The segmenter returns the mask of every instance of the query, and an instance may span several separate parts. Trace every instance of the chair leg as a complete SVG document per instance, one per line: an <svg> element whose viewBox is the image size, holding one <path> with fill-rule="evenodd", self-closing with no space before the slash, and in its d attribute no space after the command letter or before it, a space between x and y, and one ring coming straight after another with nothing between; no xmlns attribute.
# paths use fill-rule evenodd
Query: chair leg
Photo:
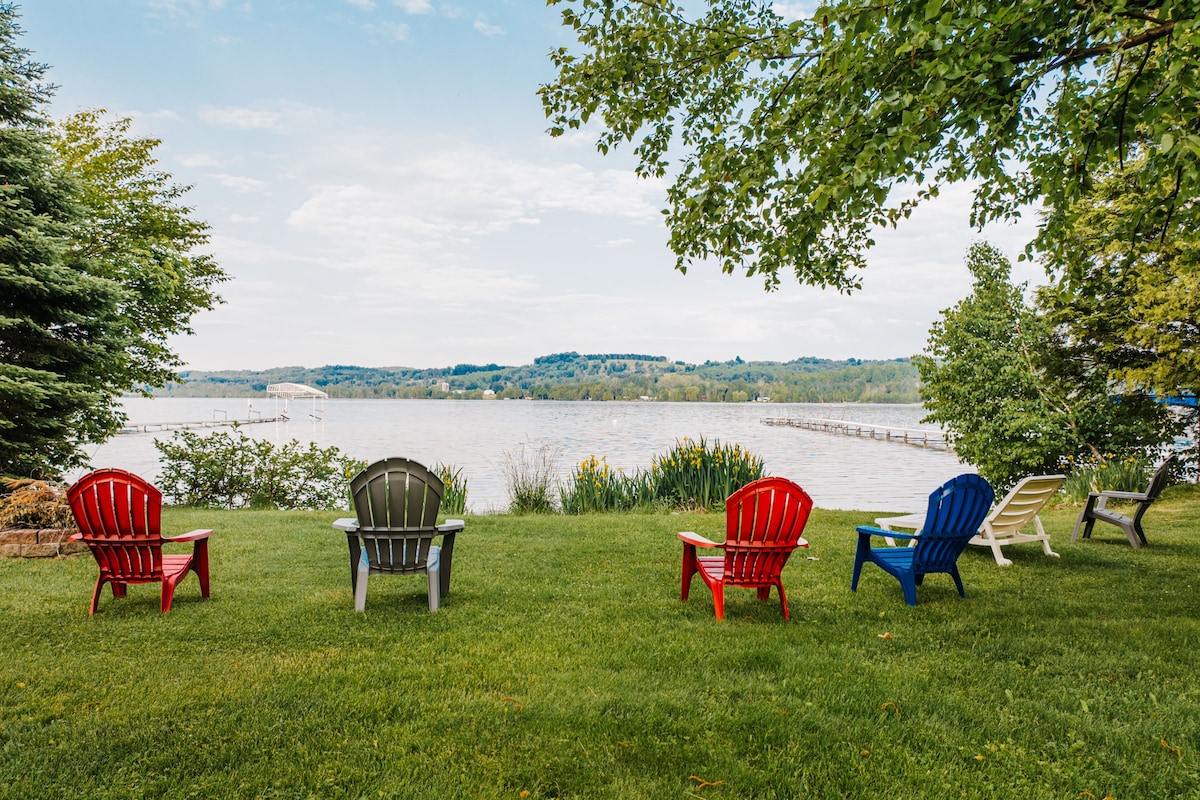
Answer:
<svg viewBox="0 0 1200 800"><path fill-rule="evenodd" d="M102 591L105 580L103 577L99 577L95 586L89 610L89 615L94 615L98 608L98 604ZM113 588L114 596L116 596L116 584L114 583L112 587Z"/></svg>
<svg viewBox="0 0 1200 800"><path fill-rule="evenodd" d="M691 580L697 571L696 554L696 546L684 543L683 548L681 579L681 592L680 597L681 601L686 601L689 596Z"/></svg>
<svg viewBox="0 0 1200 800"><path fill-rule="evenodd" d="M441 591L440 570L441 566L439 548L431 547L426 569L428 582L428 603L430 612L436 612L440 606Z"/></svg>
<svg viewBox="0 0 1200 800"><path fill-rule="evenodd" d="M1073 543L1080 531L1080 527L1085 523L1083 534L1083 538L1088 539L1090 537L1094 520L1093 512L1097 499L1097 494L1090 493L1084 508L1079 514L1071 539Z"/></svg>
<svg viewBox="0 0 1200 800"><path fill-rule="evenodd" d="M712 590L714 609L716 618L719 622L724 619L724 583L722 582L711 586Z"/></svg>
<svg viewBox="0 0 1200 800"><path fill-rule="evenodd" d="M994 537L988 537L990 549L998 566L1011 566L1013 562L1004 556L999 542Z"/></svg>
<svg viewBox="0 0 1200 800"><path fill-rule="evenodd" d="M906 604L910 606L915 606L917 605L915 576L911 573L905 573L903 577L898 578L902 588Z"/></svg>
<svg viewBox="0 0 1200 800"><path fill-rule="evenodd" d="M352 595L357 597L357 580L361 549L360 541L355 533L349 532L347 534Z"/></svg>
<svg viewBox="0 0 1200 800"><path fill-rule="evenodd" d="M443 599L450 593L450 581L453 549L455 541L455 534L451 533L442 537L442 544L440 547L439 564L440 582L440 595Z"/></svg>
<svg viewBox="0 0 1200 800"><path fill-rule="evenodd" d="M200 583L202 598L210 597L209 563L208 554L208 541L206 539L195 542L191 569L196 573Z"/></svg>
<svg viewBox="0 0 1200 800"><path fill-rule="evenodd" d="M950 573L954 581L961 598L965 598L965 590L956 564L951 569Z"/></svg>
<svg viewBox="0 0 1200 800"><path fill-rule="evenodd" d="M365 604L369 573L369 564L365 551L360 551L360 555L355 576L354 585L355 612L363 612L365 609Z"/></svg>
<svg viewBox="0 0 1200 800"><path fill-rule="evenodd" d="M1135 530L1132 522L1128 522L1120 525L1120 526L1131 546L1135 549L1140 549L1144 540L1139 538L1138 534Z"/></svg>
<svg viewBox="0 0 1200 800"><path fill-rule="evenodd" d="M174 593L178 580L182 578L186 571L178 576L173 580L163 579L160 594L160 607L161 613L168 613L171 608Z"/></svg>
<svg viewBox="0 0 1200 800"><path fill-rule="evenodd" d="M786 596L782 582L780 581L777 585L778 592L780 599L782 617L786 620L790 619L788 606ZM761 595L765 593L769 594L769 587L760 590L760 599L767 599Z"/></svg>
<svg viewBox="0 0 1200 800"><path fill-rule="evenodd" d="M440 582L439 569L435 567L428 570L428 603L430 612L437 612L440 606Z"/></svg>
<svg viewBox="0 0 1200 800"><path fill-rule="evenodd" d="M854 565L852 575L851 590L855 592L860 578L862 567L870 554L870 545L869 536L860 533L857 539Z"/></svg>

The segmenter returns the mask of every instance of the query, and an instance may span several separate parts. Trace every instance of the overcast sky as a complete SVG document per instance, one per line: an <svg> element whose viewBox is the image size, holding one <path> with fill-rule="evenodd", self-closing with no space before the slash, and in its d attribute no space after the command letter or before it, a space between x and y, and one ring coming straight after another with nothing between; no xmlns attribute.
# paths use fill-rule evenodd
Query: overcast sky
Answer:
<svg viewBox="0 0 1200 800"><path fill-rule="evenodd" d="M675 271L662 218L665 185L636 179L627 154L600 157L591 134L552 139L535 90L553 77L548 50L572 43L555 10L540 0L27 0L20 9L24 41L59 87L51 112L57 118L91 107L134 118L137 133L161 139L160 166L192 189L187 201L212 228L211 251L232 279L220 288L226 303L194 318L195 335L173 341L176 351L194 369L260 369L282 365L445 366L461 363L523 364L554 352L653 354L679 360L789 360L800 356L894 358L921 352L931 321L970 290L963 256L972 242L985 237L1014 258L1031 235L1033 220L979 234L968 227L969 191L955 188L895 231L880 232L861 290L849 297L786 282L779 291L764 293L761 281L698 264L685 276ZM1015 278L1039 282L1037 266L1017 265Z"/></svg>

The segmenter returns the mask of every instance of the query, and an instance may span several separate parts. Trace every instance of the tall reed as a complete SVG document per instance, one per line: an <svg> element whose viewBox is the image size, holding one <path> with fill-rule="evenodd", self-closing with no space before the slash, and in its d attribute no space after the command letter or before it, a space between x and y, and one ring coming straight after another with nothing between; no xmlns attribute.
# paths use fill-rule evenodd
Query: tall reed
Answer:
<svg viewBox="0 0 1200 800"><path fill-rule="evenodd" d="M503 468L509 500L509 513L516 514L552 513L557 510L555 492L557 448L548 444L529 450L523 443L514 450L505 452Z"/></svg>
<svg viewBox="0 0 1200 800"><path fill-rule="evenodd" d="M441 505L441 511L445 514L464 514L466 509L468 490L466 478L463 474L463 469L454 465L449 465L438 462L434 468L435 474L442 480L444 487Z"/></svg>
<svg viewBox="0 0 1200 800"><path fill-rule="evenodd" d="M1069 473L1062 490L1072 503L1084 503L1091 492L1113 491L1140 492L1146 488L1151 470L1151 464L1147 459L1133 456L1120 459L1105 459L1081 462Z"/></svg>
<svg viewBox="0 0 1200 800"><path fill-rule="evenodd" d="M723 445L716 439L710 445L702 435L697 442L686 436L664 455L655 458L650 469L650 479L655 496L677 508L721 508L731 492L764 475L764 465L762 459L741 448L739 444Z"/></svg>

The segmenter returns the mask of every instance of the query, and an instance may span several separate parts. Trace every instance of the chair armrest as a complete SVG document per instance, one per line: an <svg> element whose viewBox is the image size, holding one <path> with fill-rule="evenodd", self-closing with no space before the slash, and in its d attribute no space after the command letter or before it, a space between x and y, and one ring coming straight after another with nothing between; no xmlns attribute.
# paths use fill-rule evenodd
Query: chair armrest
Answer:
<svg viewBox="0 0 1200 800"><path fill-rule="evenodd" d="M722 547L724 543L716 543L698 534L690 532L682 532L678 533L678 538L687 544L690 544L699 547L707 548Z"/></svg>
<svg viewBox="0 0 1200 800"><path fill-rule="evenodd" d="M198 529L187 533L171 537L162 537L164 541L175 542L181 542L198 541L208 539L213 532L211 529Z"/></svg>
<svg viewBox="0 0 1200 800"><path fill-rule="evenodd" d="M919 534L906 534L870 526L859 526L855 529L859 535L886 537L896 539L903 539L910 540L918 538Z"/></svg>
<svg viewBox="0 0 1200 800"><path fill-rule="evenodd" d="M1098 494L1101 498L1110 499L1141 501L1145 501L1147 497L1146 493L1142 492L1108 491L1105 491Z"/></svg>
<svg viewBox="0 0 1200 800"><path fill-rule="evenodd" d="M356 518L340 518L331 523L334 529L350 533L356 532L358 529L358 522Z"/></svg>
<svg viewBox="0 0 1200 800"><path fill-rule="evenodd" d="M893 530L898 527L901 528L910 528L919 531L924 527L926 514L922 512L900 516L881 518L876 518L874 521L876 526L885 530Z"/></svg>
<svg viewBox="0 0 1200 800"><path fill-rule="evenodd" d="M79 531L69 537L67 541L79 541L83 539L83 535L82 531Z"/></svg>
<svg viewBox="0 0 1200 800"><path fill-rule="evenodd" d="M465 522L462 520L452 519L448 519L441 525L436 526L439 533L450 533L462 531L465 527Z"/></svg>

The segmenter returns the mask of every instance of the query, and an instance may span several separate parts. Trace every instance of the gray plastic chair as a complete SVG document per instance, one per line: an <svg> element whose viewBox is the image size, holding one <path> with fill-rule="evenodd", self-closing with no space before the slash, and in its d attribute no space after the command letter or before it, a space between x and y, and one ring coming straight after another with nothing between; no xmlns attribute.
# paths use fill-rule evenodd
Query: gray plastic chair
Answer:
<svg viewBox="0 0 1200 800"><path fill-rule="evenodd" d="M355 596L355 611L364 611L368 575L373 574L427 574L430 612L438 609L442 598L449 594L453 550L456 533L464 529L463 520L447 520L442 526L435 525L445 484L434 474L418 462L402 458L389 458L371 464L351 480L351 490L356 517L335 520L333 528L346 532L349 551L352 591ZM443 539L440 546L432 544L439 535Z"/></svg>
<svg viewBox="0 0 1200 800"><path fill-rule="evenodd" d="M1142 518L1150 506L1158 497L1167 484L1171 467L1176 457L1172 453L1158 468L1153 475L1145 492L1140 493L1115 491L1095 492L1089 494L1087 501L1077 520L1072 536L1074 542L1083 525L1083 538L1087 539L1091 537L1094 522L1098 520L1115 525L1121 529L1132 547L1138 549L1147 542L1141 523ZM1111 510L1106 507L1107 501L1112 499L1136 502L1137 506L1132 517Z"/></svg>

